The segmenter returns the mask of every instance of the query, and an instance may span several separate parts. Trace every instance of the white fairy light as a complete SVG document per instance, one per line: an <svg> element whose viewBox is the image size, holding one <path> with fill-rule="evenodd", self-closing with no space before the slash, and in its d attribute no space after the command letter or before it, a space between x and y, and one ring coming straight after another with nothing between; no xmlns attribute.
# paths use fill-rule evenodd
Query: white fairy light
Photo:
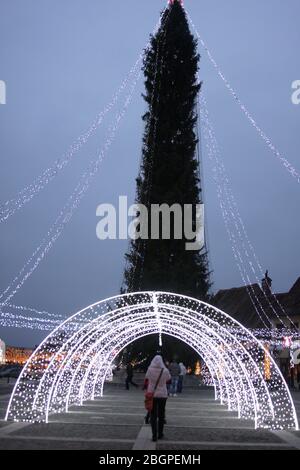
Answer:
<svg viewBox="0 0 300 470"><path fill-rule="evenodd" d="M46 311L40 311L34 308L25 307L20 305L0 304L0 325L4 327L26 328L46 331L50 331L65 318L63 315L59 314L50 313ZM282 347L285 337L290 337L294 341L300 340L300 332L286 327L285 328L277 329L263 328L249 329L254 336L261 340L267 341L271 345L278 348ZM229 328L228 331L238 336L241 341L245 340L243 333L235 328ZM1 306L11 310L9 311L1 311ZM145 361L146 357L136 363L137 365ZM36 316L30 316L31 312L35 313ZM20 310L22 314L18 313ZM122 359L120 363L122 365Z"/></svg>
<svg viewBox="0 0 300 470"><path fill-rule="evenodd" d="M117 296L92 305L73 315L52 331L36 350L26 364L15 385L6 414L6 418L18 421L48 421L50 414L68 410L71 406L102 395L105 379L110 372L114 360L127 345L139 338L152 334L167 334L186 342L202 357L210 371L215 390L215 397L232 410L236 411L241 418L253 420L255 428L286 429L298 429L298 423L293 401L287 386L276 364L264 347L246 328L226 314L204 302L184 296L160 292L141 292ZM269 357L271 378L267 383L264 378L264 363L265 353Z"/></svg>
<svg viewBox="0 0 300 470"><path fill-rule="evenodd" d="M46 311L40 311L34 308L31 308L19 305L4 304L0 304L0 325L4 327L10 327L49 330L53 330L56 323L56 325L65 318L62 314L50 313ZM285 337L290 337L294 341L300 340L300 331L299 331L285 327L280 329L261 328L249 329L253 335L262 340L267 341L271 346L282 347ZM245 339L242 332L234 328L229 328L229 332L233 332L242 341ZM1 312L1 306L11 310L9 311ZM142 360L137 362L136 365L137 365L143 362L148 358L143 358ZM33 313L37 316L31 316L30 313ZM122 365L122 359L120 363ZM55 322L52 321L54 318ZM19 313L20 310L22 314Z"/></svg>
<svg viewBox="0 0 300 470"><path fill-rule="evenodd" d="M102 150L96 160L91 163L88 170L82 177L79 183L65 205L54 223L41 243L24 265L20 271L0 296L0 301L2 298L2 303L7 304L13 297L35 270L61 234L64 228L71 219L75 211L78 207L83 197L89 188L91 182L98 170L103 159L113 142L121 120L122 120L128 107L132 100L133 94L137 84L141 76L141 71L139 68L135 73L130 89L122 108L117 114L114 122L109 131L109 135ZM159 29L163 15L162 14L154 30L154 34ZM150 46L150 41L148 41L146 48ZM144 57L142 53L140 58Z"/></svg>
<svg viewBox="0 0 300 470"><path fill-rule="evenodd" d="M38 322L45 323L48 325L58 325L60 324L62 320L60 319L55 320L53 319L46 319L42 318L30 317L19 314L20 315L15 315L11 313L1 311L1 321L3 317L4 318L7 318L13 320L15 319L29 321L34 321Z"/></svg>
<svg viewBox="0 0 300 470"><path fill-rule="evenodd" d="M254 265L256 263L262 276L262 268L254 249L250 241L236 202L231 189L228 177L225 170L224 164L220 159L220 153L212 125L209 119L206 102L202 93L201 96L201 103L200 112L208 154L214 165L214 180L217 185L217 193L227 233L230 240L233 253L239 270L248 293L256 312L265 326L267 326L257 307L258 305L270 324L271 321L264 308L260 300L256 294L249 277L241 254L238 247L240 242L247 262L258 284L260 280L257 275ZM262 294L267 304L279 321L285 326L283 321L264 290L262 290ZM272 294L272 300L274 299L276 304L284 315L296 329L296 327L293 321L286 312L278 300L276 295ZM237 239L235 235L233 230L236 230ZM254 259L251 261L251 253Z"/></svg>
<svg viewBox="0 0 300 470"><path fill-rule="evenodd" d="M53 330L55 326L59 325L64 318L62 315L50 313L46 311L40 311L34 308L31 308L20 305L0 304L0 325L4 327L14 328L31 329L46 331Z"/></svg>
<svg viewBox="0 0 300 470"><path fill-rule="evenodd" d="M72 194L69 198L67 203L61 211L55 222L49 230L46 236L42 242L27 261L14 279L0 296L2 300L2 304L7 304L14 296L39 265L62 233L66 225L68 224L88 189L94 177L98 171L105 155L114 141L119 125L125 114L128 107L132 100L133 94L142 72L139 70L132 84L131 88L120 112L116 115L115 120L108 137L103 148L96 159L91 163L88 170L83 176Z"/></svg>
<svg viewBox="0 0 300 470"><path fill-rule="evenodd" d="M17 193L15 197L1 204L0 205L0 223L6 220L44 189L46 185L54 179L62 169L66 167L83 146L87 143L91 136L94 135L101 125L105 117L114 107L117 103L120 97L128 85L136 75L142 64L144 56L144 48L135 63L130 70L118 89L113 96L111 100L101 112L96 117L90 127L71 144L67 152L60 158L56 160L52 166L48 168L30 184ZM161 23L161 17L152 32L152 34L155 34L159 28ZM149 40L145 47L147 49L150 44Z"/></svg>
<svg viewBox="0 0 300 470"><path fill-rule="evenodd" d="M63 318L63 315L56 313L50 313L46 311L40 311L34 308L20 305L6 304L1 304L0 302L0 314L1 312L1 307L4 306L7 308L18 311L19 310L23 312L27 312L34 313L40 316L44 316L44 315L48 317Z"/></svg>
<svg viewBox="0 0 300 470"><path fill-rule="evenodd" d="M286 169L290 175L294 177L299 184L300 182L300 174L293 166L281 153L276 147L271 140L260 127L252 116L248 109L242 102L234 89L225 76L217 63L211 53L207 46L200 35L190 16L188 12L186 12L190 23L202 46L206 52L210 61L220 77L233 98L238 104L243 113L265 143L269 149Z"/></svg>
<svg viewBox="0 0 300 470"><path fill-rule="evenodd" d="M159 345L161 348L162 344L162 324L160 319L160 315L157 303L157 298L155 292L153 295L153 302L154 312L156 316L157 323L159 328Z"/></svg>
<svg viewBox="0 0 300 470"><path fill-rule="evenodd" d="M138 67L140 67L142 60L142 55L140 55L138 59L126 77L108 105L98 115L93 122L88 130L75 140L69 148L66 154L62 158L58 159L54 162L53 166L48 168L29 185L19 192L16 197L0 205L0 223L5 221L34 197L49 183L56 177L61 170L67 166L74 156L97 130L101 125L106 114L114 107L118 100L120 95L126 87L130 78L135 75Z"/></svg>
<svg viewBox="0 0 300 470"><path fill-rule="evenodd" d="M10 312L0 310L0 325L4 327L8 327L39 330L46 331L51 331L65 318L63 315L53 314L35 309L21 306L7 305L4 306L12 309ZM277 329L263 328L249 329L250 332L260 340L266 342L271 346L282 349L285 336L286 337L290 337L294 342L300 340L300 331L295 331L285 327L286 328ZM246 340L242 331L233 327L229 327L228 331L238 337L242 341ZM15 312L14 309L20 309L26 313L32 311L38 316L23 315ZM135 364L137 365L145 361L148 358L145 358ZM50 322L43 314L50 316Z"/></svg>
<svg viewBox="0 0 300 470"><path fill-rule="evenodd" d="M163 53L166 45L167 30L167 26L170 15L170 8L166 8L162 13L159 27L164 28L162 31L162 37L158 36L156 51L154 71L153 86L149 110L149 117L148 122L151 127L151 121L154 121L153 128L153 135L148 131L148 139L145 147L149 147L151 137L155 143L157 134L158 120L155 116L154 109L154 105L159 106L160 100L160 95L161 81L164 64L164 57ZM145 192L148 196L148 204L150 203L149 199L152 185L153 153L152 151L152 157L149 161L149 168L147 184ZM145 251L146 247L146 242L145 240L140 243L142 248L140 253L141 259L139 282L139 289L141 288L141 284L143 272ZM129 290L132 290L132 281L134 278L138 262L136 261L127 285ZM162 22L163 17L167 11L164 24ZM156 103L153 102L156 95ZM155 95L155 90L157 91Z"/></svg>
<svg viewBox="0 0 300 470"><path fill-rule="evenodd" d="M37 330L44 331L51 331L54 329L55 325L49 325L49 323L42 323L34 320L37 320L35 319L28 320L14 319L0 317L0 326L4 328L19 328L23 330L25 329L39 331Z"/></svg>
<svg viewBox="0 0 300 470"><path fill-rule="evenodd" d="M230 220L226 209L223 202L226 197L222 185L223 180L220 181L220 176L217 171L216 165L214 168L214 180L217 186L217 195L226 230L230 243L234 257L244 285L251 300L257 314L266 328L269 328L256 306L260 304L248 276L241 253L240 253L233 233L230 227ZM215 165L216 155L216 148L211 129L209 125L206 108L202 105L200 109L200 114L209 158ZM253 299L252 294L255 297L256 303ZM268 316L266 320L270 321ZM262 312L266 315L264 311Z"/></svg>

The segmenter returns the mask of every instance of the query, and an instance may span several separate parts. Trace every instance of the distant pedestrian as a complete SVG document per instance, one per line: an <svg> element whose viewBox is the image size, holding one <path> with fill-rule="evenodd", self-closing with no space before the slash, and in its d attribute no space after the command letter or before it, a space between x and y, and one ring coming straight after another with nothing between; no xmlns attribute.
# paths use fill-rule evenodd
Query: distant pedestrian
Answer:
<svg viewBox="0 0 300 470"><path fill-rule="evenodd" d="M171 379L168 383L167 381L167 387L168 397L170 394L171 381ZM169 370L169 365L170 365L169 361L166 360L165 363L166 368Z"/></svg>
<svg viewBox="0 0 300 470"><path fill-rule="evenodd" d="M131 384L137 388L138 386L137 384L133 382L133 366L131 362L127 365L126 369L126 373L127 375L125 385L127 390L129 390L129 384Z"/></svg>
<svg viewBox="0 0 300 470"><path fill-rule="evenodd" d="M181 362L179 363L180 371L179 378L178 380L177 393L182 393L183 385L184 378L187 372L187 370L183 363Z"/></svg>
<svg viewBox="0 0 300 470"><path fill-rule="evenodd" d="M171 377L170 396L174 396L173 397L177 395L177 390L180 372L180 367L176 360L175 359L170 363L169 368L169 370Z"/></svg>
<svg viewBox="0 0 300 470"><path fill-rule="evenodd" d="M162 358L160 355L156 355L152 361L148 369L145 377L146 397L151 400L150 417L152 432L152 440L155 441L164 437L163 431L165 420L165 408L168 395L167 388L167 383L171 378L170 374L164 363Z"/></svg>

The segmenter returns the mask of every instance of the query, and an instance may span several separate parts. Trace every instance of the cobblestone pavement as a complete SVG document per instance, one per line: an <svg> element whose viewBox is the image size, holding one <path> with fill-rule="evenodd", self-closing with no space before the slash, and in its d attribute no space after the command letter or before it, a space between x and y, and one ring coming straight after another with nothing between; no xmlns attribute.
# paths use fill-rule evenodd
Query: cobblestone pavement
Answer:
<svg viewBox="0 0 300 470"><path fill-rule="evenodd" d="M214 401L212 389L186 389L182 395L168 399L166 419L165 438L156 444L151 441L151 428L144 423L143 391L132 389L127 391L120 387L107 384L103 398L87 403L82 407L75 407L67 414L52 415L49 424L8 423L3 420L12 385L4 387L0 385L0 449L91 449L106 450L119 449L169 450L238 449L300 449L300 432L274 432L253 429L253 422L239 420L235 413L229 412L225 407ZM294 396L298 415L300 415L300 392Z"/></svg>

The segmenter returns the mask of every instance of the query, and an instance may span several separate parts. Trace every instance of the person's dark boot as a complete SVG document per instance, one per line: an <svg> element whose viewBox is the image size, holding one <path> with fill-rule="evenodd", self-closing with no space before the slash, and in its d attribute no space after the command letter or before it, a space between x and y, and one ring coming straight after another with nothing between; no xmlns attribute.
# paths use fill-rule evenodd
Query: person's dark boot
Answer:
<svg viewBox="0 0 300 470"><path fill-rule="evenodd" d="M151 415L151 420L152 436L152 441L156 442L157 440L157 435L159 432L157 434L157 421L154 421L154 423Z"/></svg>
<svg viewBox="0 0 300 470"><path fill-rule="evenodd" d="M164 422L163 423L164 417L162 421L161 419L158 424L158 439L162 439L164 436L163 432Z"/></svg>

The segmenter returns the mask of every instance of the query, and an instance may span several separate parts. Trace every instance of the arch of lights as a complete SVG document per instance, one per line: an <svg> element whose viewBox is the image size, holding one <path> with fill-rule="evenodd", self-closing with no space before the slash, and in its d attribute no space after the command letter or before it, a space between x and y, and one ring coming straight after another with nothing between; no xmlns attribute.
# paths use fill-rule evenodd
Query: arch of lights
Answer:
<svg viewBox="0 0 300 470"><path fill-rule="evenodd" d="M265 381L264 368L264 357L269 354L261 343L244 327L225 313L208 304L192 298L171 293L157 292L140 292L116 296L99 302L74 314L52 331L38 347L26 364L16 383L7 409L6 420L25 421L48 421L50 413L68 412L70 406L81 405L86 401L102 395L105 381L115 357L129 344L139 338L152 334L166 334L177 338L188 344L204 359L211 374L215 392L215 399L228 406L228 410L237 412L239 418L253 420L255 428L286 429L290 428L299 429L294 405L288 388L274 360L270 357L271 376Z"/></svg>

